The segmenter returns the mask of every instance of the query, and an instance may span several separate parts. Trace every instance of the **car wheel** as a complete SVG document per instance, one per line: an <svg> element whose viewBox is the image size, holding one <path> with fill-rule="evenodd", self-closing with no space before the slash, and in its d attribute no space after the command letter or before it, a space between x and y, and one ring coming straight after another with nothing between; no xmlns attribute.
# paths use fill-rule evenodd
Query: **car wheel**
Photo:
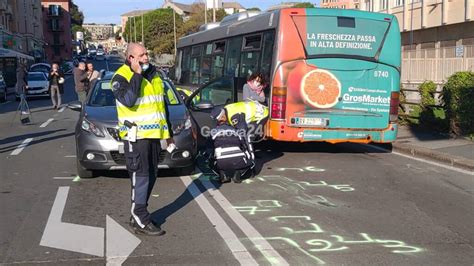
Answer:
<svg viewBox="0 0 474 266"><path fill-rule="evenodd" d="M176 168L175 171L179 176L184 176L189 175L193 173L195 169L195 165L194 164L186 167Z"/></svg>
<svg viewBox="0 0 474 266"><path fill-rule="evenodd" d="M77 173L77 175L81 178L90 178L94 177L94 172L83 167L80 163L79 159L76 159Z"/></svg>

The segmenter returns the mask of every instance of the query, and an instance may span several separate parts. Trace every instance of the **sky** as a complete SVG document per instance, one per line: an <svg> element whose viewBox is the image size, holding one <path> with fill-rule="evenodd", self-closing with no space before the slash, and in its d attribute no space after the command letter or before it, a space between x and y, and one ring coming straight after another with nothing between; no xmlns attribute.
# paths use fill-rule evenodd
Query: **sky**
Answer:
<svg viewBox="0 0 474 266"><path fill-rule="evenodd" d="M79 9L84 13L85 23L107 23L120 24L120 15L130 11L142 9L151 9L160 8L163 4L164 0L73 0L74 3L79 6ZM238 2L246 8L254 7L258 7L262 10L266 10L270 6L284 2L307 2L316 3L320 0L240 0L223 0L226 2ZM197 1L195 0L175 0L175 2L189 4Z"/></svg>

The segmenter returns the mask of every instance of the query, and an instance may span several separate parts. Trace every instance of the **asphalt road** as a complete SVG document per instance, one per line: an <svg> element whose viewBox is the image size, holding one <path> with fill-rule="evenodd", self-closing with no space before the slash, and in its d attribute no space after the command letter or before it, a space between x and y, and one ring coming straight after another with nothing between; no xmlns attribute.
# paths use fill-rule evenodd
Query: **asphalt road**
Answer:
<svg viewBox="0 0 474 266"><path fill-rule="evenodd" d="M171 171L161 171L148 208L154 211L153 216L168 233L161 237L138 237L139 244L125 261L125 265L158 264L231 265L245 264L336 265L472 265L474 261L474 198L474 175L468 173L450 170L424 162L381 151L370 146L349 144L336 145L316 144L272 144L270 149L262 149L258 152L259 172L258 176L243 183L219 185L210 174L198 172L191 176L177 176ZM107 222L107 216L126 229L129 216L130 182L125 172L106 172L94 179L75 179L75 147L73 132L78 113L67 109L52 111L50 99L29 100L34 121L32 125L22 126L16 118L11 125L18 102L0 104L0 264L57 264L103 265L114 246L133 242L128 235L118 235ZM52 228L63 223L87 226L91 229L105 230L105 239L101 234L87 236L82 229L56 230L54 234L45 233L48 221L56 214L57 200L68 187L62 212ZM47 237L60 241L73 240L71 250L97 246L105 247L100 256L39 244ZM67 78L65 102L76 100L71 78ZM111 68L118 68L118 58L110 58ZM95 69L104 68L104 62L98 62ZM73 236L72 231L81 233ZM117 240L108 242L109 237ZM24 149L18 149L24 143Z"/></svg>

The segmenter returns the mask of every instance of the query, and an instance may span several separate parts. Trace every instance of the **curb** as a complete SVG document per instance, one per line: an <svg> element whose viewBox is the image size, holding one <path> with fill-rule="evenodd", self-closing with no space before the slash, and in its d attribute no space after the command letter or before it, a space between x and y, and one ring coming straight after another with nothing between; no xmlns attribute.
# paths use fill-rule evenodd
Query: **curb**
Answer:
<svg viewBox="0 0 474 266"><path fill-rule="evenodd" d="M474 160L469 159L449 154L429 149L414 145L407 144L394 142L392 145L392 150L398 152L409 155L416 158L423 158L433 160L440 163L465 170L474 171Z"/></svg>

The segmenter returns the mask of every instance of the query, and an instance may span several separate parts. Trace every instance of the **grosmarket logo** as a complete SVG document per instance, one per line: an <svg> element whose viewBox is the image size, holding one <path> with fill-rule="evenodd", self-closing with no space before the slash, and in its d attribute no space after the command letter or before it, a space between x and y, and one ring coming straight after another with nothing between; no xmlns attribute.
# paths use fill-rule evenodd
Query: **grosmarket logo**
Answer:
<svg viewBox="0 0 474 266"><path fill-rule="evenodd" d="M368 94L360 95L350 95L349 93L345 93L342 98L344 102L349 103L353 103L372 104L389 105L390 103L390 97L374 96Z"/></svg>

